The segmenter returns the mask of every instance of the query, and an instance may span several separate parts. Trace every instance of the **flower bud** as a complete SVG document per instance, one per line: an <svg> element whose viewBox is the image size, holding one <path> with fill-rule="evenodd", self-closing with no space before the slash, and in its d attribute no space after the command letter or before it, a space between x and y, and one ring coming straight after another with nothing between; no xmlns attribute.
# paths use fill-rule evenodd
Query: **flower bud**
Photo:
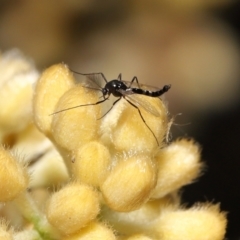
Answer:
<svg viewBox="0 0 240 240"><path fill-rule="evenodd" d="M94 139L98 136L98 129L100 122L97 118L100 118L101 107L98 105L92 105L88 106L78 107L77 106L81 105L94 103L98 101L98 94L94 91L90 90L79 85L71 89L64 94L60 99L57 105L55 112L74 107L76 108L65 111L58 113L53 116L52 129L52 133L56 142L62 147L68 150L73 151L85 143Z"/></svg>
<svg viewBox="0 0 240 240"><path fill-rule="evenodd" d="M37 162L30 166L31 175L30 188L45 187L49 187L56 186L65 182L69 179L68 173L65 165L62 158L58 152L54 149L52 149L49 151L40 158ZM53 173L54 170L54 175Z"/></svg>
<svg viewBox="0 0 240 240"><path fill-rule="evenodd" d="M9 229L8 225L5 220L1 219L0 220L0 239L3 240L13 240L13 230L11 229Z"/></svg>
<svg viewBox="0 0 240 240"><path fill-rule="evenodd" d="M80 229L84 227L88 224L94 219L95 219L99 212L99 201L98 194L90 187L77 182L75 183L71 183L66 186L57 192L53 194L49 201L47 208L47 217L50 223L65 235L77 233L76 232Z"/></svg>
<svg viewBox="0 0 240 240"><path fill-rule="evenodd" d="M155 165L150 157L142 155L136 156L138 155L123 159L117 163L117 164L107 177L103 183L101 187L102 193L107 205L112 209L118 211L122 212L126 212L131 211L137 209L144 203L148 200L150 194L156 183L156 174Z"/></svg>
<svg viewBox="0 0 240 240"><path fill-rule="evenodd" d="M33 229L27 229L25 230L24 230L20 232L15 232L14 234L14 238L12 239L17 240L38 240L42 239L38 231L37 231Z"/></svg>
<svg viewBox="0 0 240 240"><path fill-rule="evenodd" d="M164 196L169 193L174 191L187 184L191 183L195 178L199 176L202 168L202 164L200 161L200 151L199 146L192 141L184 139L180 139L180 140L173 142L169 145L161 150L157 156L158 166L158 177L157 184L153 192L152 198L159 198Z"/></svg>
<svg viewBox="0 0 240 240"><path fill-rule="evenodd" d="M131 236L124 239L125 240L153 240L153 238L151 238L143 234L138 234Z"/></svg>
<svg viewBox="0 0 240 240"><path fill-rule="evenodd" d="M19 162L16 156L15 156L10 152L2 147L0 147L0 183L1 181L0 190L0 201L2 202L9 201L13 200L16 196L26 189L28 185L28 176L26 170L23 165Z"/></svg>
<svg viewBox="0 0 240 240"><path fill-rule="evenodd" d="M159 99L149 97L145 96L137 96L139 100L142 104L146 105L148 111L137 105L130 100L128 100L138 106L139 111L129 103L123 99L118 103L114 107L104 118L102 122L101 130L104 137L104 141L112 141L116 150L123 151L127 151L132 150L142 152L144 151L151 152L161 146L168 129L168 124L167 111L165 106L163 102ZM153 115L156 114L157 116Z"/></svg>
<svg viewBox="0 0 240 240"><path fill-rule="evenodd" d="M37 158L50 149L54 147L53 146L51 142L48 138L44 137L46 136L40 132L33 123L31 123L22 131L18 133L14 140L14 143L11 149L14 151L23 150L24 150L24 159L23 159L26 164L32 161Z"/></svg>
<svg viewBox="0 0 240 240"><path fill-rule="evenodd" d="M226 218L224 213L219 212L219 205L214 205L207 204L198 206L185 210L184 209L172 210L166 210L161 214L159 219L156 223L155 227L155 231L157 232L159 237L163 240L189 239L200 240L223 240L225 235L226 227Z"/></svg>
<svg viewBox="0 0 240 240"><path fill-rule="evenodd" d="M134 211L126 212L117 212L112 210L105 206L102 211L101 215L106 221L110 222L116 231L124 235L131 235L140 233L144 233L150 236L154 235L153 234L152 224L158 219L161 213L165 208L171 204L172 206L177 207L179 204L178 200L173 199L169 195L161 199L153 200L149 201L144 204L138 209Z"/></svg>
<svg viewBox="0 0 240 240"><path fill-rule="evenodd" d="M50 114L54 113L56 105L60 97L69 89L74 86L74 79L71 73L68 69L66 65L62 64L58 64L50 67L44 71L37 83L37 84L33 101L34 120L39 130L48 135L52 132L50 130L51 126L52 117Z"/></svg>
<svg viewBox="0 0 240 240"><path fill-rule="evenodd" d="M32 113L32 105L33 85L36 81L38 77L38 73L31 62L27 59L19 52L17 50L13 50L5 53L0 57L0 69L1 73L0 86L0 126L2 133L10 133L17 132L25 128L27 124L31 121Z"/></svg>
<svg viewBox="0 0 240 240"><path fill-rule="evenodd" d="M73 235L63 239L66 240L96 240L94 239L101 240L116 240L116 238L112 230L108 228L108 227L101 223L96 222L92 222L86 227L80 231L76 234Z"/></svg>
<svg viewBox="0 0 240 240"><path fill-rule="evenodd" d="M94 141L86 144L82 147L77 150L73 169L75 177L80 180L80 181L91 185L98 186L102 183L106 176L107 171L110 163L110 154L107 148L99 142Z"/></svg>

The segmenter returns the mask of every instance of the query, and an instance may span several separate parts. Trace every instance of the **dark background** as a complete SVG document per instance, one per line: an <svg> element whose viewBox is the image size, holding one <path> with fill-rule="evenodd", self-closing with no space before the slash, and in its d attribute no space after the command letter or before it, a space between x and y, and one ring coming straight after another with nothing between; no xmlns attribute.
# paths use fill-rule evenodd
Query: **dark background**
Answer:
<svg viewBox="0 0 240 240"><path fill-rule="evenodd" d="M240 144L239 140L240 132L239 120L240 116L240 103L238 99L235 105L223 111L214 111L214 108L208 115L202 118L201 128L194 132L192 134L202 146L202 156L207 165L206 173L195 184L185 187L183 195L183 200L192 204L197 201L221 202L221 209L228 212L228 218L227 239L231 240L240 239L240 193L239 189L240 185L240 161L239 154ZM240 5L238 1L236 3L228 7L213 12L214 16L220 19L230 27L234 32L238 43L240 39L240 23L239 19L240 9Z"/></svg>

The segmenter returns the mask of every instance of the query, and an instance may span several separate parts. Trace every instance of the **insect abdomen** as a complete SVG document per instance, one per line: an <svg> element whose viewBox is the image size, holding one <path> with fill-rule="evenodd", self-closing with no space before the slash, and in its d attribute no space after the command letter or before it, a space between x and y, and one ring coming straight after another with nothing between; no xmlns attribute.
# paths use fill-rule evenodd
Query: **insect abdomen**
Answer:
<svg viewBox="0 0 240 240"><path fill-rule="evenodd" d="M136 88L133 88L131 89L134 93L148 96L153 97L158 97L160 96L167 91L170 87L168 88L164 88L161 90L152 92L152 91L145 90Z"/></svg>

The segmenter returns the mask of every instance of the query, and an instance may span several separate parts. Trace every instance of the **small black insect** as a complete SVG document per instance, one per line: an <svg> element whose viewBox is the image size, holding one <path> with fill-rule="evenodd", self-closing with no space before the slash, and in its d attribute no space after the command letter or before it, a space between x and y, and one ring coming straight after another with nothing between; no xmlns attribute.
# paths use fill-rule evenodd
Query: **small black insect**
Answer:
<svg viewBox="0 0 240 240"><path fill-rule="evenodd" d="M94 73L84 74L76 72L71 70L73 72L87 77L91 82L100 88L86 87L89 88L94 89L102 92L103 99L95 103L80 105L61 110L53 113L52 115L75 108L93 105L97 105L102 103L109 99L112 93L112 95L119 98L114 102L110 108L100 119L104 117L108 113L109 113L116 103L122 98L123 98L130 104L137 109L142 120L146 126L151 132L155 139L158 145L159 145L158 141L154 133L148 125L143 117L139 107L143 107L147 111L156 116L160 115L157 109L148 102L138 97L138 95L143 95L151 97L159 97L170 89L171 85L166 85L161 89L154 91L145 90L140 87L138 80L136 76L134 76L130 83L122 80L122 76L123 75L119 74L118 78L107 82L107 80L103 73ZM105 86L101 87L97 82L99 75L105 82ZM131 87L136 85L137 83L137 87Z"/></svg>

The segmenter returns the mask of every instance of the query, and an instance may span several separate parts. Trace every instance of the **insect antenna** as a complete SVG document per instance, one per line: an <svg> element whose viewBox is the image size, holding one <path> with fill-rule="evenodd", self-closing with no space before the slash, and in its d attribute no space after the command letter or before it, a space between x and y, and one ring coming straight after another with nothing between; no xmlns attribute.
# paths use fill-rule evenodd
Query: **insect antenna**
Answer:
<svg viewBox="0 0 240 240"><path fill-rule="evenodd" d="M53 113L48 116L50 116L60 113L66 111L80 107L84 106L88 106L86 105L79 105L72 107L60 110ZM91 105L93 104L88 104Z"/></svg>
<svg viewBox="0 0 240 240"><path fill-rule="evenodd" d="M102 96L104 99L95 103L73 106L75 107L71 107L57 111L49 115L50 116L66 111L80 107L87 106L96 105L106 101L110 97L104 98L104 95ZM73 70L69 68L70 71L76 74L77 74L89 77L92 81L94 80L92 76L99 74L103 77L103 79L107 82L106 78L105 77L102 73L83 74L79 72ZM98 83L94 81L94 85L95 83L99 88L90 87L88 86L84 86L82 85L83 88L86 88L102 92L102 88L103 89Z"/></svg>
<svg viewBox="0 0 240 240"><path fill-rule="evenodd" d="M78 105L73 107L68 108L57 111L49 115L49 116L57 114L61 112L62 112L73 109L80 107L88 106L97 105L106 101L106 99L107 101L109 97L107 98L106 98L102 100L95 103L86 104L82 105Z"/></svg>

